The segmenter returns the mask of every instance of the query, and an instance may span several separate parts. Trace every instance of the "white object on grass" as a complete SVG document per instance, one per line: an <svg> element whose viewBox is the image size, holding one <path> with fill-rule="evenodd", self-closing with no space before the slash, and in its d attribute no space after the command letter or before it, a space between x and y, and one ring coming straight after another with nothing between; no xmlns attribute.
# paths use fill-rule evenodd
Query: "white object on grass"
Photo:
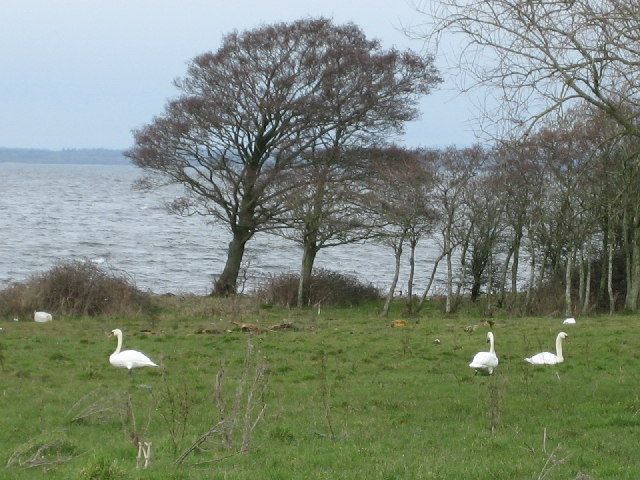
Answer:
<svg viewBox="0 0 640 480"><path fill-rule="evenodd" d="M556 341L556 354L545 352L539 353L531 357L525 359L528 363L536 365L552 365L561 363L564 361L562 347L562 340L569 336L564 332L560 332L557 336Z"/></svg>
<svg viewBox="0 0 640 480"><path fill-rule="evenodd" d="M567 318L563 321L563 324L576 324L576 322L575 318L571 317Z"/></svg>
<svg viewBox="0 0 640 480"><path fill-rule="evenodd" d="M157 367L158 365L154 363L151 359L141 352L134 350L127 350L121 351L123 334L120 329L113 329L110 336L117 336L117 347L113 354L110 354L109 361L113 366L121 368L127 368L130 372L132 368L150 367Z"/></svg>
<svg viewBox="0 0 640 480"><path fill-rule="evenodd" d="M494 343L494 337L492 332L487 332L487 342L490 343L490 348L488 352L479 352L473 357L472 361L469 365L469 367L473 368L478 372L480 371L491 375L498 365L498 358L495 352Z"/></svg>
<svg viewBox="0 0 640 480"><path fill-rule="evenodd" d="M34 314L34 321L38 323L44 323L52 321L52 315L49 313L41 311L35 311Z"/></svg>

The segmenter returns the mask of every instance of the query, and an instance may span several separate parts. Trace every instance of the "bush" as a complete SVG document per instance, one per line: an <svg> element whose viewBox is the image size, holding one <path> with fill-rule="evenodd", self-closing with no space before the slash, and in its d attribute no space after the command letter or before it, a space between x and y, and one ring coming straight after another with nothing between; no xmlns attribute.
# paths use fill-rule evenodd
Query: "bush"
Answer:
<svg viewBox="0 0 640 480"><path fill-rule="evenodd" d="M72 261L57 264L49 271L32 277L24 283L16 283L5 289L0 291L0 315L22 315L31 316L35 310L46 310L54 313L68 315L133 314L150 309L150 297L136 288L132 281L124 274L103 268L89 261Z"/></svg>
<svg viewBox="0 0 640 480"><path fill-rule="evenodd" d="M327 270L319 269L312 276L308 289L309 295L307 301L309 305L322 304L320 305L347 306L356 305L366 301L376 300L380 298L380 291L372 285L363 283L353 276ZM267 279L266 283L255 293L261 301L271 304L286 306L296 305L299 280L299 275L289 273L276 275Z"/></svg>

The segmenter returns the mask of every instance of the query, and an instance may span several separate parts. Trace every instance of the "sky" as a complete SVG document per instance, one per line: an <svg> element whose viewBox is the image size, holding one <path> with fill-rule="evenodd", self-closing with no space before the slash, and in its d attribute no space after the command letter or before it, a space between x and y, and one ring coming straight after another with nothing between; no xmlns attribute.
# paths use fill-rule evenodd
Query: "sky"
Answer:
<svg viewBox="0 0 640 480"><path fill-rule="evenodd" d="M132 143L131 130L142 126L162 111L167 99L178 95L172 80L184 76L188 61L197 55L218 48L224 35L234 30L242 31L270 23L319 16L331 17L336 23L352 22L360 26L368 37L379 39L385 48L394 47L423 52L423 43L404 34L401 27L418 25L422 20L409 0L328 0L319 1L281 0L0 0L0 147L21 148L129 148ZM420 100L421 119L407 125L405 135L397 142L412 147L425 146L468 145L474 142L473 119L476 114L473 99L455 91L453 79L443 71L444 83L432 94ZM437 57L436 64L442 71L447 66Z"/></svg>

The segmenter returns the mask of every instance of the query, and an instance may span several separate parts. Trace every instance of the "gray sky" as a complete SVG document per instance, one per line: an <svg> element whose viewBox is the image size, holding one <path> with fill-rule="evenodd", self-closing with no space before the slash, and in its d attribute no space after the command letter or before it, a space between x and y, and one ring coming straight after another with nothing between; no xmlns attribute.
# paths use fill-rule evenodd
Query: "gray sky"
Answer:
<svg viewBox="0 0 640 480"><path fill-rule="evenodd" d="M400 30L401 25L420 23L419 16L405 0L328 0L313 2L295 0L0 0L0 146L39 148L128 148L131 144L131 130L148 122L163 109L166 100L177 93L172 84L173 79L184 74L188 60L205 51L217 49L224 34L274 22L321 15L333 18L338 23L351 21L359 25L369 37L380 39L384 47L410 48L421 52L422 42L408 39ZM445 83L439 90L422 101L422 119L408 125L406 135L399 141L411 146L468 145L474 141L471 127L474 110L469 97L456 95L451 87L453 82L445 76Z"/></svg>

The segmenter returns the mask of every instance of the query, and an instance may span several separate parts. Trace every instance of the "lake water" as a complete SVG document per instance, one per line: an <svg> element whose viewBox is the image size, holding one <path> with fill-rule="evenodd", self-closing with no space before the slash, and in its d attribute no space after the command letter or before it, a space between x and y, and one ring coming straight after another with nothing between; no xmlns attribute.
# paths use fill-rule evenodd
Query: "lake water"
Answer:
<svg viewBox="0 0 640 480"><path fill-rule="evenodd" d="M23 280L33 274L45 271L58 261L84 258L122 270L133 278L138 287L160 293L209 293L214 276L223 270L229 236L224 226L207 223L202 217L181 217L167 213L163 204L179 193L178 189L149 193L132 190L132 184L141 174L134 166L0 164L1 191L0 196L0 285ZM370 243L324 249L319 254L315 266L352 274L385 290L392 278L394 261L391 249ZM249 287L255 286L268 275L283 272L298 272L302 251L293 243L276 236L262 234L249 241L245 258L249 261ZM437 253L433 241L425 241L418 251L416 285L418 293L423 288ZM406 290L406 285L399 285L399 289Z"/></svg>

